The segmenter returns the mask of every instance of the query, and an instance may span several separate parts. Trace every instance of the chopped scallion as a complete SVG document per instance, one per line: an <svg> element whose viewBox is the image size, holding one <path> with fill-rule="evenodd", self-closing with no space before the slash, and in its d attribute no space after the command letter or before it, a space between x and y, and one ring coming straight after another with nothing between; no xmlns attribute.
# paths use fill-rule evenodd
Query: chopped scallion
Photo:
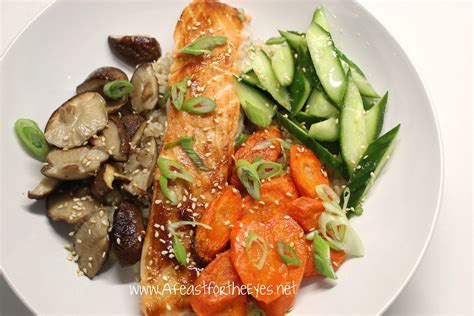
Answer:
<svg viewBox="0 0 474 316"><path fill-rule="evenodd" d="M180 265L185 266L186 266L187 262L187 255L186 250L184 246L177 236L173 233L173 241L172 246L173 244L173 250L175 257Z"/></svg>
<svg viewBox="0 0 474 316"><path fill-rule="evenodd" d="M237 175L240 181L246 189L250 196L252 196L256 200L260 200L260 179L257 171L248 161L241 159L236 162Z"/></svg>
<svg viewBox="0 0 474 316"><path fill-rule="evenodd" d="M287 265L293 265L298 267L301 266L301 263L294 249L294 248L289 245L279 241L277 243L277 250L280 257Z"/></svg>
<svg viewBox="0 0 474 316"><path fill-rule="evenodd" d="M256 243L261 247L262 251L261 257L255 265L255 266L258 270L262 269L265 263L266 259L268 255L268 245L265 239L255 233L250 233L247 238L245 242L246 246L245 250L247 255L251 261L255 261L255 258L250 258L250 250L254 242L255 243Z"/></svg>
<svg viewBox="0 0 474 316"><path fill-rule="evenodd" d="M159 178L159 181L160 189L164 196L170 201L172 205L176 205L178 202L178 198L175 192L171 191L168 186L168 180L165 176L161 175Z"/></svg>
<svg viewBox="0 0 474 316"><path fill-rule="evenodd" d="M212 50L217 46L227 44L227 37L223 36L204 36L196 39L179 50L180 53L196 55L208 54L208 55L212 54Z"/></svg>
<svg viewBox="0 0 474 316"><path fill-rule="evenodd" d="M20 141L26 150L36 159L43 162L45 161L50 149L50 147L47 142L45 138L43 133L38 126L38 124L32 120L28 119L18 119L15 123L15 130L18 137Z"/></svg>
<svg viewBox="0 0 474 316"><path fill-rule="evenodd" d="M162 157L160 157L157 162L159 168L163 176L171 180L175 180L179 178L189 182L193 182L194 178L185 168L185 167L178 162Z"/></svg>
<svg viewBox="0 0 474 316"><path fill-rule="evenodd" d="M205 96L197 96L199 97L195 97L188 99L182 103L182 110L192 113L197 114L206 114L211 112L215 109L216 105L215 101Z"/></svg>
<svg viewBox="0 0 474 316"><path fill-rule="evenodd" d="M111 99L116 100L120 99L131 92L133 89L133 85L127 80L115 80L104 85L103 90L104 94Z"/></svg>
<svg viewBox="0 0 474 316"><path fill-rule="evenodd" d="M333 268L330 256L330 248L327 242L317 234L314 234L313 241L314 247L314 251L313 255L315 267L318 272L327 277L331 279L337 279L336 275Z"/></svg>

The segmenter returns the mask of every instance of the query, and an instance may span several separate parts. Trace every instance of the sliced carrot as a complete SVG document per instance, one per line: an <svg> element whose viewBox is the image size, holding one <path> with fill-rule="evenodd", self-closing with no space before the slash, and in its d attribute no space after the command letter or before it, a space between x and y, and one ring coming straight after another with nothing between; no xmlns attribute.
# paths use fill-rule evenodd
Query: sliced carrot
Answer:
<svg viewBox="0 0 474 316"><path fill-rule="evenodd" d="M318 199L315 189L316 186L322 184L330 184L326 173L321 163L311 150L301 145L293 145L290 150L290 172L296 187L300 195Z"/></svg>
<svg viewBox="0 0 474 316"><path fill-rule="evenodd" d="M313 256L314 248L313 241L307 241L308 254L308 258L306 266L304 273L304 277L310 277L318 275L320 275L316 270ZM340 266L344 261L346 257L346 255L344 251L336 251L332 249L330 251L330 255L333 267L333 268L336 272Z"/></svg>
<svg viewBox="0 0 474 316"><path fill-rule="evenodd" d="M321 200L307 197L300 197L290 203L288 210L288 214L307 232L311 231L318 228L319 215L324 211L324 207Z"/></svg>
<svg viewBox="0 0 474 316"><path fill-rule="evenodd" d="M210 230L200 226L196 227L196 232L194 244L196 254L205 262L210 262L219 253L223 251L228 244L231 228L240 218L242 213L242 209L241 196L238 190L231 186L227 186L221 192L204 211L201 218L201 223L209 225L212 229Z"/></svg>
<svg viewBox="0 0 474 316"><path fill-rule="evenodd" d="M234 300L231 301L225 308L214 314L207 314L205 315L218 316L246 316L247 314L248 297L247 296L239 295L239 297Z"/></svg>
<svg viewBox="0 0 474 316"><path fill-rule="evenodd" d="M255 146L269 139L276 138L281 138L282 136L281 132L277 126L271 126L265 129L260 129L251 135L237 150L234 155L234 160L244 159L252 163L257 157L270 161L276 161L279 157L282 150L278 141L273 141L271 145L261 149L255 149ZM243 187L238 178L236 171L232 164L232 171L229 183L242 191Z"/></svg>
<svg viewBox="0 0 474 316"><path fill-rule="evenodd" d="M262 183L260 190L260 202L248 195L243 198L243 217L249 217L262 221L273 216L273 215L278 214L286 215L291 202L298 197L298 193L294 184L290 176L286 175L273 178Z"/></svg>
<svg viewBox="0 0 474 316"><path fill-rule="evenodd" d="M231 233L231 257L235 268L243 283L247 286L249 294L259 301L270 302L278 298L282 294L274 290L281 284L286 282L288 275L288 268L284 262L279 258L273 237L273 233L269 227L264 223L260 223L250 218L243 218L234 228ZM273 291L256 291L262 286L266 289L273 289ZM251 243L248 242L258 235L258 239Z"/></svg>
<svg viewBox="0 0 474 316"><path fill-rule="evenodd" d="M292 306L295 300L297 292L300 286L304 273L308 255L308 251L303 231L301 228L292 218L278 216L269 220L268 223L272 231L275 241L279 241L291 246L294 250L300 262L300 266L288 265L288 276L285 290L280 297L270 303L258 302L258 304L262 310L264 310L267 316L280 316L285 314Z"/></svg>
<svg viewBox="0 0 474 316"><path fill-rule="evenodd" d="M238 275L232 263L229 250L217 256L201 273L194 283L194 293L190 297L190 302L193 309L198 315L208 315L214 313L218 314L221 310L229 308L229 304L236 300L239 300L239 295L238 291L232 291L232 289L227 286L230 284L238 287L242 284ZM221 292L213 289L217 289L221 286L224 290Z"/></svg>

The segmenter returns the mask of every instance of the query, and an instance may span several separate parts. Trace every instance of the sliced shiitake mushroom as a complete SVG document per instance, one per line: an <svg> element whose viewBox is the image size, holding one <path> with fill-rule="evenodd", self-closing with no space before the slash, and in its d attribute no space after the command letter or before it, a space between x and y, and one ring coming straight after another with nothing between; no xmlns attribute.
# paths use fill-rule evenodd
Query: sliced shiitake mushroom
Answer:
<svg viewBox="0 0 474 316"><path fill-rule="evenodd" d="M47 161L41 170L43 175L52 178L60 180L75 180L84 179L94 175L96 171L100 168L101 164L109 158L109 154L102 148L92 148L88 146L76 148L67 150L55 149L51 150L47 157Z"/></svg>
<svg viewBox="0 0 474 316"><path fill-rule="evenodd" d="M62 182L56 179L43 176L39 183L38 184L33 190L29 191L28 192L28 198L31 199L35 199L37 200L42 199L46 197L55 191L60 184Z"/></svg>
<svg viewBox="0 0 474 316"><path fill-rule="evenodd" d="M91 184L91 191L94 197L103 200L106 196L106 195L114 190L113 183L116 180L121 180L126 183L130 182L130 178L129 178L122 174L122 167L119 163L111 164L106 164L101 167L98 172Z"/></svg>
<svg viewBox="0 0 474 316"><path fill-rule="evenodd" d="M130 145L132 150L137 148L140 144L144 134L145 129L148 124L145 120L138 128L135 133L130 140Z"/></svg>
<svg viewBox="0 0 474 316"><path fill-rule="evenodd" d="M110 243L108 234L109 226L108 214L105 209L100 209L92 214L87 220L83 222L74 235L74 251L78 257L78 264L79 268L84 274L90 278L94 277L100 270L107 258L110 247Z"/></svg>
<svg viewBox="0 0 474 316"><path fill-rule="evenodd" d="M106 104L105 100L99 93L91 92L85 92L70 99L63 104L53 113L48 122L45 129L45 139L51 144L61 148L71 148L81 146L86 142L94 135L105 127L108 121L108 116L105 108Z"/></svg>
<svg viewBox="0 0 474 316"><path fill-rule="evenodd" d="M132 138L135 133L136 133L140 126L145 120L141 115L135 114L130 114L122 117L121 120L127 130L129 137Z"/></svg>
<svg viewBox="0 0 474 316"><path fill-rule="evenodd" d="M82 222L93 213L98 211L100 206L93 198L90 191L87 187L67 186L66 188L62 188L48 197L46 203L49 217L55 221L63 221L72 224L77 224Z"/></svg>
<svg viewBox="0 0 474 316"><path fill-rule="evenodd" d="M135 112L140 113L146 111L153 110L156 106L159 99L159 86L151 63L146 63L138 66L135 71L132 77L131 82L133 85L133 89L130 93L131 102L132 108Z"/></svg>
<svg viewBox="0 0 474 316"><path fill-rule="evenodd" d="M110 235L112 247L122 267L134 264L140 260L143 238L144 227L142 214L138 206L129 200L122 200L114 212L112 229Z"/></svg>
<svg viewBox="0 0 474 316"><path fill-rule="evenodd" d="M154 168L158 155L158 148L153 137L149 137L144 139L143 140L141 146L134 149L130 155L128 160L124 165L124 175L130 177L131 181L123 187L126 191L135 196L144 196L152 183L153 168Z"/></svg>
<svg viewBox="0 0 474 316"><path fill-rule="evenodd" d="M139 64L154 61L161 57L161 49L160 45L156 39L152 37L135 35L128 35L126 36L109 36L108 41L110 48L115 55L130 65L135 66Z"/></svg>
<svg viewBox="0 0 474 316"><path fill-rule="evenodd" d="M118 161L126 161L130 150L130 139L126 128L121 119L111 116L107 125L98 135L97 137L93 137L90 142L93 145L97 147L102 147L110 154L112 159Z"/></svg>

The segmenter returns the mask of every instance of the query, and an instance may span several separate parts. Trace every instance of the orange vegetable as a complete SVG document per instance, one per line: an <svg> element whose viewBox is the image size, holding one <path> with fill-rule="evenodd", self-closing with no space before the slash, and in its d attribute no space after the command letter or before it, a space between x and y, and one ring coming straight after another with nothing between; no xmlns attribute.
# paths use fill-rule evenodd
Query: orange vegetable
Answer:
<svg viewBox="0 0 474 316"><path fill-rule="evenodd" d="M248 288L249 294L259 301L270 302L278 298L281 294L275 290L280 284L284 284L287 280L288 276L288 269L285 263L279 257L271 229L264 223L260 223L250 218L243 218L234 228L231 233L231 257L235 268L242 281ZM263 286L266 289L273 289L273 291L256 291L255 287ZM255 240L251 243L250 244L250 240Z"/></svg>
<svg viewBox="0 0 474 316"><path fill-rule="evenodd" d="M208 314L205 315L218 316L246 316L247 314L247 309L248 297L246 296L241 295L236 298L237 299L231 301L225 308L217 313L213 314L206 313Z"/></svg>
<svg viewBox="0 0 474 316"><path fill-rule="evenodd" d="M259 157L266 160L275 162L279 157L282 150L278 141L273 141L271 146L267 146L266 148L255 150L254 147L263 142L269 139L282 137L281 131L275 126L271 126L265 129L260 129L252 134L237 150L234 155L234 160L244 159L252 163L255 158ZM240 190L244 189L238 178L234 165L231 165L232 170L229 182Z"/></svg>
<svg viewBox="0 0 474 316"><path fill-rule="evenodd" d="M315 268L313 255L314 249L313 241L311 240L307 242L308 254L308 258L306 266L304 273L304 277L309 277L319 275ZM344 261L346 257L346 255L344 251L336 251L332 249L330 251L330 255L333 267L333 268L336 272L340 266Z"/></svg>
<svg viewBox="0 0 474 316"><path fill-rule="evenodd" d="M300 197L290 203L288 210L288 214L307 232L311 231L318 228L319 215L324 211L324 207L321 200L307 197Z"/></svg>
<svg viewBox="0 0 474 316"><path fill-rule="evenodd" d="M200 226L196 227L196 232L194 244L196 254L205 262L210 262L219 253L223 251L228 244L231 228L241 217L242 211L241 194L232 186L228 186L219 194L203 212L200 222L208 225L213 228L210 230Z"/></svg>
<svg viewBox="0 0 474 316"><path fill-rule="evenodd" d="M290 150L290 172L296 187L301 196L305 196L313 198L319 198L316 193L315 188L317 185L324 184L329 184L329 181L321 163L311 150L301 145L293 145Z"/></svg>
<svg viewBox="0 0 474 316"><path fill-rule="evenodd" d="M217 256L201 273L194 283L194 294L190 296L190 302L193 309L198 315L222 314L221 310L234 309L234 301L242 303L241 298L246 298L246 295L241 295L236 291L233 292L226 287L233 284L237 287L242 284L238 275L232 263L230 253L231 252L227 251ZM224 287L224 292L212 291L218 287ZM234 315L240 315L238 312Z"/></svg>
<svg viewBox="0 0 474 316"><path fill-rule="evenodd" d="M243 217L249 217L260 220L264 220L277 214L287 215L288 210L291 202L298 197L298 193L294 184L290 176L286 175L283 175L278 177L272 178L262 183L260 190L260 201L255 200L250 196L248 195L243 198Z"/></svg>
<svg viewBox="0 0 474 316"><path fill-rule="evenodd" d="M304 273L308 255L308 251L303 231L299 225L295 221L290 218L277 216L269 220L268 224L273 234L275 241L279 241L292 246L296 254L300 261L300 266L288 265L288 277L286 282L287 286L286 291L278 298L270 303L258 302L258 304L262 310L264 310L267 316L280 316L285 314L292 306L295 300L297 292L300 286Z"/></svg>

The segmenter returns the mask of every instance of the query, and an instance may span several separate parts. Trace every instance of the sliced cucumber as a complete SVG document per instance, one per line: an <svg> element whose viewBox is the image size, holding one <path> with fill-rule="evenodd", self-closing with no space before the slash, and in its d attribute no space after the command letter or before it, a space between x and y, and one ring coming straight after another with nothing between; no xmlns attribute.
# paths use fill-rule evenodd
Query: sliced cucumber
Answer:
<svg viewBox="0 0 474 316"><path fill-rule="evenodd" d="M289 94L286 88L282 87L276 78L271 65L271 62L267 55L261 49L256 53L252 63L252 67L262 85L272 96L276 101L286 109L290 111L290 99Z"/></svg>
<svg viewBox="0 0 474 316"><path fill-rule="evenodd" d="M320 117L303 112L299 112L295 114L294 117L299 122L311 125L312 124L325 120L325 118Z"/></svg>
<svg viewBox="0 0 474 316"><path fill-rule="evenodd" d="M241 75L241 78L244 82L256 87L261 88L259 89L265 90L257 76L253 70L249 70Z"/></svg>
<svg viewBox="0 0 474 316"><path fill-rule="evenodd" d="M381 98L374 98L362 96L362 98L365 110L367 111L371 109L375 104L377 104L380 99Z"/></svg>
<svg viewBox="0 0 474 316"><path fill-rule="evenodd" d="M281 85L285 87L290 85L293 81L295 70L295 66L294 57L292 52L289 46L285 45L278 48L274 53L271 59L271 63L273 71L277 79Z"/></svg>
<svg viewBox="0 0 474 316"><path fill-rule="evenodd" d="M355 84L352 79L351 72L349 72L348 81L349 81L343 107L340 116L340 132L341 152L350 176L351 175L368 146L367 132L366 128L365 111L360 94Z"/></svg>
<svg viewBox="0 0 474 316"><path fill-rule="evenodd" d="M343 163L327 149L320 144L315 140L308 136L308 134L306 130L300 126L294 121L290 119L286 116L280 113L277 113L276 116L278 123L307 147L314 152L314 153L326 166L331 168L338 172L343 177L347 178L347 173Z"/></svg>
<svg viewBox="0 0 474 316"><path fill-rule="evenodd" d="M263 127L268 127L271 123L274 115L276 111L277 106L271 98L267 97L264 93L257 89L245 83L241 82L236 82L236 93L238 97L240 103L248 119L253 123L258 126Z"/></svg>
<svg viewBox="0 0 474 316"><path fill-rule="evenodd" d="M369 145L359 165L352 175L347 185L350 191L350 196L348 204L348 207L353 210L360 206L367 192L383 168L394 148L396 143L395 140L399 131L400 125L397 126Z"/></svg>
<svg viewBox="0 0 474 316"><path fill-rule="evenodd" d="M313 22L319 24L325 31L329 32L329 26L327 18L325 13L325 9L321 6L319 7L318 7L314 13L313 18Z"/></svg>
<svg viewBox="0 0 474 316"><path fill-rule="evenodd" d="M312 115L323 118L338 117L339 115L339 111L325 96L324 92L314 89L308 100L307 104L306 113Z"/></svg>
<svg viewBox="0 0 474 316"><path fill-rule="evenodd" d="M310 137L320 141L324 141L331 142L335 141L339 139L339 124L338 119L334 118L330 118L323 121L316 123L312 124L309 130L308 134Z"/></svg>
<svg viewBox="0 0 474 316"><path fill-rule="evenodd" d="M291 112L294 114L299 113L304 106L308 98L311 93L311 84L307 78L302 66L298 63L294 80L292 84L289 88L290 95L291 99Z"/></svg>
<svg viewBox="0 0 474 316"><path fill-rule="evenodd" d="M319 79L324 89L331 100L337 105L341 105L347 88L347 81L346 74L336 53L334 44L329 33L316 23L312 23L307 32L306 37L310 54Z"/></svg>
<svg viewBox="0 0 474 316"><path fill-rule="evenodd" d="M379 101L378 103L373 106L370 110L366 112L366 122L367 134L368 142L370 143L377 139L378 135L379 136L383 126L384 117L386 106L388 99L388 91Z"/></svg>
<svg viewBox="0 0 474 316"><path fill-rule="evenodd" d="M350 69L352 73L353 79L359 90L360 94L367 97L378 98L380 97L367 79L365 75L361 69L351 60L342 52L336 48L336 51L346 72Z"/></svg>
<svg viewBox="0 0 474 316"><path fill-rule="evenodd" d="M299 52L305 48L303 47L307 47L306 39L302 36L296 32L290 31L279 31L280 35L284 38L291 48L297 52Z"/></svg>

